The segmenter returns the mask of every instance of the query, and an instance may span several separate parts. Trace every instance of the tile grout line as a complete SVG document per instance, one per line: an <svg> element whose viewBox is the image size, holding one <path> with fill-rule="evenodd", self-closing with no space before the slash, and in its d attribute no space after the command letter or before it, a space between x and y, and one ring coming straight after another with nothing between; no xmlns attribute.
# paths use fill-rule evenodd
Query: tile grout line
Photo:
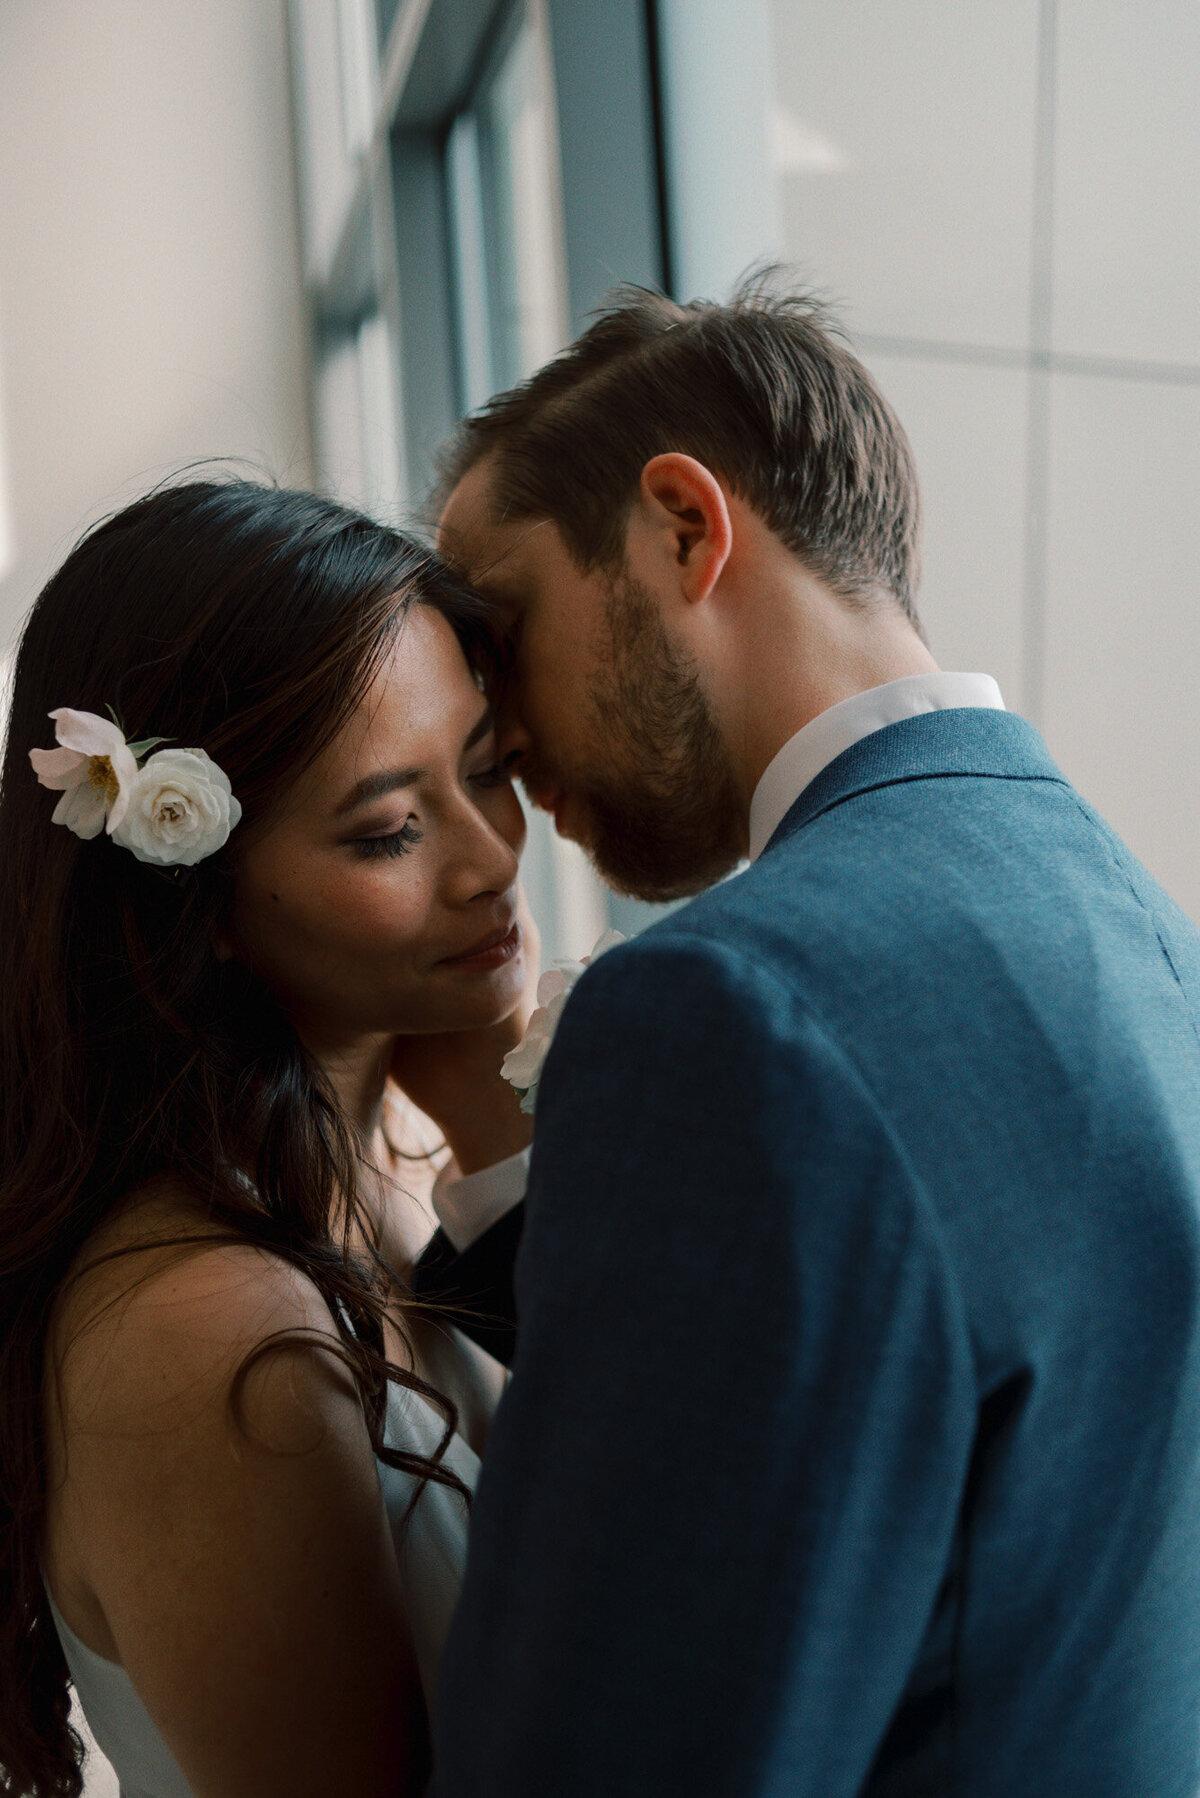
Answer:
<svg viewBox="0 0 1200 1798"><path fill-rule="evenodd" d="M1200 364L1159 362L1066 351L1052 351L939 339L926 339L862 333L853 337L853 344L863 353L1020 371L1043 370L1053 373L1108 379L1124 379L1150 384L1200 385Z"/></svg>
<svg viewBox="0 0 1200 1798"><path fill-rule="evenodd" d="M1034 197L1031 244L1024 566L1022 605L1022 709L1039 728L1043 722L1046 676L1046 654L1050 403L1056 103L1057 0L1039 0L1034 157Z"/></svg>

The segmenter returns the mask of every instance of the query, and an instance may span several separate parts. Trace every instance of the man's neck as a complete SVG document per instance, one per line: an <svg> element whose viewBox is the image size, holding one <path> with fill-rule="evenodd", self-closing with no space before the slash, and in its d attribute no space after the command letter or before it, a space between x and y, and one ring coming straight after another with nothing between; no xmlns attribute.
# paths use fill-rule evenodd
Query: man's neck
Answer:
<svg viewBox="0 0 1200 1798"><path fill-rule="evenodd" d="M806 580L797 605L777 605L747 632L736 690L728 692L726 707L729 740L747 812L761 776L784 744L821 713L859 693L910 676L938 672L938 664L911 622L895 602L882 598L857 611L816 582Z"/></svg>

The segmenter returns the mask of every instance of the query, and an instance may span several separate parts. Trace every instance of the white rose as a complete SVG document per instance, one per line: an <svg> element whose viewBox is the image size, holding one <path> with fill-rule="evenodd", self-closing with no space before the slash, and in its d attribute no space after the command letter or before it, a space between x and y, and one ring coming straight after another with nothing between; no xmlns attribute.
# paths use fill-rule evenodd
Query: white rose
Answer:
<svg viewBox="0 0 1200 1798"><path fill-rule="evenodd" d="M543 1067L569 995L586 968L609 949L626 940L620 932L608 931L599 941L589 956L582 961L560 961L540 977L537 990L538 1007L533 1013L522 1042L505 1056L501 1066L502 1075L521 1095L521 1110L527 1114L535 1112L537 1092Z"/></svg>
<svg viewBox="0 0 1200 1798"><path fill-rule="evenodd" d="M165 749L151 756L138 772L124 819L113 833L114 840L130 850L141 861L165 866L194 865L220 849L241 817L242 807L232 793L228 776L200 749Z"/></svg>

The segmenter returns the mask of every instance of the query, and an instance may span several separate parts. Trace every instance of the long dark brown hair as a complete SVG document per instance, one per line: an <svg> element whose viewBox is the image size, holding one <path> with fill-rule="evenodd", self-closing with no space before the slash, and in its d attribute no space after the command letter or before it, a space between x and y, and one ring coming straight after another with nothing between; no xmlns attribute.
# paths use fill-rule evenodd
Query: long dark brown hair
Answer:
<svg viewBox="0 0 1200 1798"><path fill-rule="evenodd" d="M125 1196L165 1173L186 1184L221 1231L270 1250L307 1274L327 1300L360 1392L376 1453L421 1478L458 1482L433 1460L383 1447L388 1379L436 1394L385 1358L381 1320L393 1293L371 1248L350 1252L350 1232L377 1241L359 1191L359 1147L279 1004L239 961L219 961L212 945L230 899L231 863L224 851L173 879L101 836L89 842L50 822L55 798L34 780L28 750L52 744L51 707L114 713L129 736L201 745L229 776L249 832L338 732L366 691L412 602L433 606L449 620L475 669L485 668L489 641L484 604L415 542L330 501L239 481L201 481L157 491L88 533L37 599L19 647L0 797L0 1787L6 1798L72 1798L82 1790L79 1739L69 1726L68 1675L39 1568L46 1485L42 1373L51 1308L84 1244ZM443 1400L444 1447L453 1426L453 1408Z"/></svg>

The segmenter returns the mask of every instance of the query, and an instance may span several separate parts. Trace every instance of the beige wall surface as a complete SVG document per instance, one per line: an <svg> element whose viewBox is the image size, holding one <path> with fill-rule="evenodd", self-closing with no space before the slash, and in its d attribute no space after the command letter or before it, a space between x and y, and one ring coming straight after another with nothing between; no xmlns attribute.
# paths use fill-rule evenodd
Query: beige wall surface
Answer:
<svg viewBox="0 0 1200 1798"><path fill-rule="evenodd" d="M1060 766L1192 916L1200 919L1200 229L1200 7L1187 0L788 0L768 0L775 30L776 159L782 188L783 248L815 284L841 299L841 315L909 432L922 476L927 516L922 614L941 665L995 673L1008 703L1037 722Z"/></svg>
<svg viewBox="0 0 1200 1798"><path fill-rule="evenodd" d="M253 469L293 484L310 479L305 317L297 232L284 0L4 0L0 7L0 472L8 471L0 507L0 654L41 585L84 526L190 462L213 457L244 458ZM10 553L4 556L4 511L8 514Z"/></svg>
<svg viewBox="0 0 1200 1798"><path fill-rule="evenodd" d="M244 458L253 470L299 485L311 480L305 316L297 232L284 0L0 0L0 661L42 583L84 527L186 464L212 457ZM117 1781L95 1750L87 1768L87 1798L115 1798Z"/></svg>

